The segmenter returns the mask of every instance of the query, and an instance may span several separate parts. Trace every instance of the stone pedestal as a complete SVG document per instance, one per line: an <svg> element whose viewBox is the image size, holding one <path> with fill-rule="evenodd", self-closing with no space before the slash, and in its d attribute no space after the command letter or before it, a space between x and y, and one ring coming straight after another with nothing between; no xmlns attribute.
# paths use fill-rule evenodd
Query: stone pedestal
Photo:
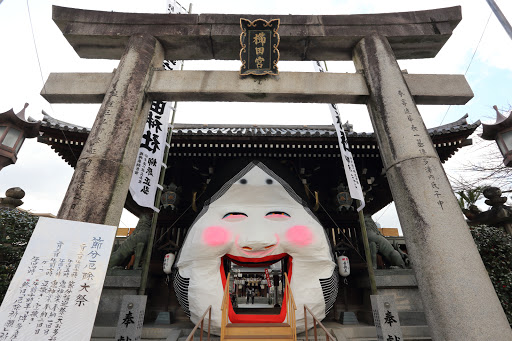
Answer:
<svg viewBox="0 0 512 341"><path fill-rule="evenodd" d="M401 325L427 325L425 317L424 310L415 275L413 269L383 269L381 270L375 270L375 275L378 295L385 295L394 297ZM371 295L369 279L366 276L355 279L355 285L363 290L363 310L358 313L360 320L373 325L373 319L371 309L370 295Z"/></svg>
<svg viewBox="0 0 512 341"><path fill-rule="evenodd" d="M116 332L115 340L141 340L145 311L147 300L147 296L143 295L125 295L123 298L118 320Z"/></svg>
<svg viewBox="0 0 512 341"><path fill-rule="evenodd" d="M109 270L105 279L102 294L100 300L95 322L95 326L107 326L112 327L116 326L122 306L123 295L136 295L141 282L141 270Z"/></svg>

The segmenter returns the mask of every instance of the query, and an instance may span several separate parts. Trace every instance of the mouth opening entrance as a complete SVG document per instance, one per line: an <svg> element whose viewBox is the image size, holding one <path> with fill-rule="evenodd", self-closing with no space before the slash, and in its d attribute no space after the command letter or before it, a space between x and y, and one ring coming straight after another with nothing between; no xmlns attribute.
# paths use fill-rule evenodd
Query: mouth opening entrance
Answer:
<svg viewBox="0 0 512 341"><path fill-rule="evenodd" d="M288 279L291 283L292 273L292 257L286 254L278 254L280 255L269 256L261 258L254 258L238 257L230 255L225 255L222 259L220 272L223 284L225 286L228 273L230 273L229 294L230 292L229 318L232 323L279 323L284 321L286 317L285 281L284 277L284 273L288 273Z"/></svg>

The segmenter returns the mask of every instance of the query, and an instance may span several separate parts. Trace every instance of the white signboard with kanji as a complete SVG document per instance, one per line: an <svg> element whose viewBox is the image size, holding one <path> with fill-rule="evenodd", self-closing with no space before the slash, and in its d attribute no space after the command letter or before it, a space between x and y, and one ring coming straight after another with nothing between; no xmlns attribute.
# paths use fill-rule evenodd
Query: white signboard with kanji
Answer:
<svg viewBox="0 0 512 341"><path fill-rule="evenodd" d="M42 340L55 341L85 341L90 339L117 227L41 217L38 222L0 308L0 341Z"/></svg>

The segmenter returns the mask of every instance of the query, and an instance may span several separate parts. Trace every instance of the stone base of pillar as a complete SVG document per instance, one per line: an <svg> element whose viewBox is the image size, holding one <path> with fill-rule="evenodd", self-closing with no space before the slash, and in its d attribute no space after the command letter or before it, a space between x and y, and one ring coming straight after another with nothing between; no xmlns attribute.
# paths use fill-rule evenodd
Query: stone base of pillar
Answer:
<svg viewBox="0 0 512 341"><path fill-rule="evenodd" d="M394 297L398 312L401 326L410 326L427 325L421 297L419 292L415 275L413 269L382 269L380 270L375 270L375 274L377 289L379 295L390 295ZM370 286L368 276L356 278L354 281L357 287L363 289L363 309L359 311L357 315L360 321L368 324L373 325L373 320L372 309L370 299Z"/></svg>
<svg viewBox="0 0 512 341"><path fill-rule="evenodd" d="M116 326L119 318L119 313L121 310L122 301L124 295L137 295L137 294L141 281L142 270L121 270L110 270L108 275L106 276L101 297L100 300L94 325L97 326Z"/></svg>

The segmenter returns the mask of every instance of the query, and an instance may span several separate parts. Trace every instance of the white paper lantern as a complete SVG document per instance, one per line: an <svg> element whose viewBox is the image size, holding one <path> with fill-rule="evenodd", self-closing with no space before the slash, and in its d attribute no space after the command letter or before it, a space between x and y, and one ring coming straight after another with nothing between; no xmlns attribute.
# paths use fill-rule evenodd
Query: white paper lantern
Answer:
<svg viewBox="0 0 512 341"><path fill-rule="evenodd" d="M347 256L343 255L337 258L337 261L339 273L342 277L346 277L350 275L350 266L349 259Z"/></svg>
<svg viewBox="0 0 512 341"><path fill-rule="evenodd" d="M163 272L166 274L171 274L172 270L172 266L174 262L175 258L175 256L173 253L169 253L165 255L163 265Z"/></svg>

